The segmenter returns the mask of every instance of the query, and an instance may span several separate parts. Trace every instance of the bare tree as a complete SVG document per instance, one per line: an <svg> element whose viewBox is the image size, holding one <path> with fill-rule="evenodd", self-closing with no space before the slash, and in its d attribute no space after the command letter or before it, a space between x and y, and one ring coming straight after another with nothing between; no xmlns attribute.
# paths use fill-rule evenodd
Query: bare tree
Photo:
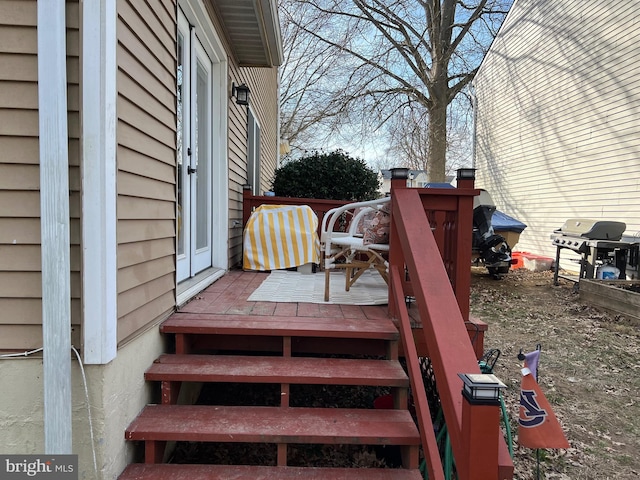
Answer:
<svg viewBox="0 0 640 480"><path fill-rule="evenodd" d="M344 84L342 70L336 67L352 60L346 53L337 51L332 45L319 41L297 25L303 25L316 32L326 32L327 20L325 16L318 16L304 5L294 1L283 1L280 6L280 16L283 41L285 48L285 60L279 71L280 77L280 127L281 137L289 141L294 156L298 156L308 150L321 150L326 140L340 123L348 103L345 99Z"/></svg>
<svg viewBox="0 0 640 480"><path fill-rule="evenodd" d="M414 170L427 170L429 155L429 111L422 105L415 102L410 106L406 107L393 116L386 124L386 133L388 140L387 156L394 159L394 166L401 165ZM449 112L447 116L447 161L445 167L445 177L452 175L456 169L470 165L472 160L472 152L470 148L472 137L471 106L466 102L455 102L449 106Z"/></svg>
<svg viewBox="0 0 640 480"><path fill-rule="evenodd" d="M471 82L484 55L511 5L511 0L282 0L283 4L295 5L305 14L302 20L296 16L290 17L290 21L309 38L313 38L332 49L332 58L340 58L342 95L334 98L347 104L335 115L343 119L357 119L368 123L371 131L376 131L395 117L395 131L402 126L403 119L422 119L406 127L412 135L420 135L407 141L414 144L406 146L418 162L426 154L426 167L430 181L444 181L446 169L448 110L452 102ZM422 133L416 130L421 124L427 128L426 142L421 138ZM345 54L351 57L351 64L345 60ZM416 117L422 108L423 116Z"/></svg>
<svg viewBox="0 0 640 480"><path fill-rule="evenodd" d="M415 103L398 111L396 115L387 122L386 128L389 141L388 155L397 159L396 163L414 170L425 170L428 163L428 130L426 127L429 123L427 110L419 104Z"/></svg>

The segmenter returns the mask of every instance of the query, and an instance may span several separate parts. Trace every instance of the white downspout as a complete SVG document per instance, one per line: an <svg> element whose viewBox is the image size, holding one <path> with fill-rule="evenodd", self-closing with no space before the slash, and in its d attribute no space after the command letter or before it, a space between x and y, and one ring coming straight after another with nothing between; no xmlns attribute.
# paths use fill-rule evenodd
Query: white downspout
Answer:
<svg viewBox="0 0 640 480"><path fill-rule="evenodd" d="M476 156L477 152L476 148L477 138L477 110L478 108L477 97L473 83L471 83L470 88L470 93L472 101L472 168L476 168Z"/></svg>
<svg viewBox="0 0 640 480"><path fill-rule="evenodd" d="M65 0L37 1L39 144L41 228L43 353L45 454L72 454L71 353L70 269L68 149L66 54Z"/></svg>

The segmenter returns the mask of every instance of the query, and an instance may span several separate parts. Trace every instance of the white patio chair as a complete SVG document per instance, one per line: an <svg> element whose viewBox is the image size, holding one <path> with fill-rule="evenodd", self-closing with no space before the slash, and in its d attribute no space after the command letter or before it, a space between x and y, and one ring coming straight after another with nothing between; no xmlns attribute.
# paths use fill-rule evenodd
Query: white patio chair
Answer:
<svg viewBox="0 0 640 480"><path fill-rule="evenodd" d="M321 233L321 244L325 274L325 283L324 300L329 302L330 277L331 271L337 269L344 269L346 274L345 290L349 291L354 282L368 269L375 269L388 285L388 262L385 256L389 253L388 234L385 244L375 235L368 235L366 224L362 233L358 230L365 218L372 213L378 214L378 220L385 215L389 215L390 197L384 198L370 201L351 203L328 211L323 218ZM334 228L337 221L345 221L345 216L352 216L346 232L335 232ZM365 238L377 242L367 244ZM374 227L378 225L374 217Z"/></svg>

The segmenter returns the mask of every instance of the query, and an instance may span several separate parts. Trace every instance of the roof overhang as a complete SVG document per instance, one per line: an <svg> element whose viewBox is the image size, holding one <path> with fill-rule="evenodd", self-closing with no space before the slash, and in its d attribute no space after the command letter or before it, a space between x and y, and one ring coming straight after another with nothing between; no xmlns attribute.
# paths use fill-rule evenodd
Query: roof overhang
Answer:
<svg viewBox="0 0 640 480"><path fill-rule="evenodd" d="M283 54L281 34L276 0L213 0L212 2L219 14L225 31L228 37L232 51L240 66L246 67L250 66L267 67L280 66L283 61Z"/></svg>

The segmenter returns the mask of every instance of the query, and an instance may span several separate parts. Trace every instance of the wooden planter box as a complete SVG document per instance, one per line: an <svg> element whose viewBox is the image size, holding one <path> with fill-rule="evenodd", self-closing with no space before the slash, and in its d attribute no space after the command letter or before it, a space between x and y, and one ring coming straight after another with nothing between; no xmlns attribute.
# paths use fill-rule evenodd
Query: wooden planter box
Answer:
<svg viewBox="0 0 640 480"><path fill-rule="evenodd" d="M640 287L640 280L595 280L581 279L579 285L580 298L586 302L612 312L624 315L640 321L640 294L628 289L628 287Z"/></svg>

